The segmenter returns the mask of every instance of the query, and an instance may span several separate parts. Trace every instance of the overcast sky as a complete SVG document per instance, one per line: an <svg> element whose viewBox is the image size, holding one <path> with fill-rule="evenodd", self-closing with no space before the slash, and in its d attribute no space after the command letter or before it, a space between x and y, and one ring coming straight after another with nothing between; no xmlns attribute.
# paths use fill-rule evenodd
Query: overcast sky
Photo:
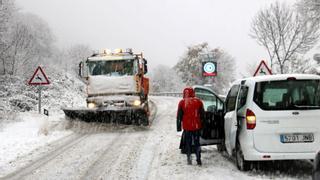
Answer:
<svg viewBox="0 0 320 180"><path fill-rule="evenodd" d="M38 15L47 21L57 39L57 42L60 47L68 47L77 43L86 44L90 46L94 49L115 48L124 48L131 47L135 52L142 51L148 60L151 69L159 64L164 64L170 66L175 65L186 49L187 46L207 41L212 48L219 47L230 53L235 58L238 65L238 72L242 72L247 63L254 63L258 62L262 59L267 59L267 55L264 49L248 36L252 19L258 10L275 1L273 0L16 0L22 11L31 12Z"/></svg>

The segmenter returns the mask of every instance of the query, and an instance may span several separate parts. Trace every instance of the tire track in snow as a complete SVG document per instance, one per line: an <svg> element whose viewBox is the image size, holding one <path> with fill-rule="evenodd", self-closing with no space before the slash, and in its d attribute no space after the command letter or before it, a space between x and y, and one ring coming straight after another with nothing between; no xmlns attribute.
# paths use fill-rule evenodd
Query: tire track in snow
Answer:
<svg viewBox="0 0 320 180"><path fill-rule="evenodd" d="M151 129L154 125L158 110L156 103L152 100L150 100L150 104L152 108L152 111L150 117L151 123L148 129L143 128L137 131L131 132L127 132L121 135L121 137L116 143L112 145L113 147L107 149L103 152L101 157L90 167L85 175L80 179L132 179L130 178L133 169L135 165L142 148L146 142L147 137L146 136L150 133Z"/></svg>
<svg viewBox="0 0 320 180"><path fill-rule="evenodd" d="M0 179L8 179L13 180L18 179L16 180L22 179L27 175L31 174L33 171L37 169L46 164L55 158L69 149L76 145L89 136L88 134L72 134L72 136L68 136L68 137L63 139L64 142L56 147L56 148L49 153L37 159L33 162L18 170Z"/></svg>
<svg viewBox="0 0 320 180"><path fill-rule="evenodd" d="M98 163L94 163L96 164L88 170L90 175L87 174L83 179L130 179L130 174L135 164L135 163L145 139L144 132L140 132L136 133L126 133L119 139L118 143L113 145L113 147L106 150L105 154L100 158Z"/></svg>
<svg viewBox="0 0 320 180"><path fill-rule="evenodd" d="M83 141L79 143L75 146L64 153L58 156L54 159L42 167L36 170L31 174L24 178L27 179L45 179L50 180L61 179L76 180L80 179L82 174L84 174L97 159L99 159L99 155L107 148L112 146L112 145L119 137L121 133L117 132L108 132L106 133L93 133Z"/></svg>
<svg viewBox="0 0 320 180"><path fill-rule="evenodd" d="M153 153L155 152L156 148L160 141L158 139L158 127L161 120L166 117L167 114L168 104L162 103L162 109L161 114L154 113L154 119L152 125L149 129L140 131L128 132L120 136L122 137L118 139L116 143L112 144L112 147L106 149L102 154L103 154L87 171L85 175L83 175L81 179L132 179L136 178L141 179L142 175L146 173L150 167L153 157ZM150 162L145 165L145 161L141 162L141 158ZM159 109L156 105L155 110ZM174 111L173 108L169 109ZM144 169L143 171L139 170L140 169ZM136 171L138 170L138 176ZM147 148L150 146L151 148ZM166 124L165 122L162 123Z"/></svg>
<svg viewBox="0 0 320 180"><path fill-rule="evenodd" d="M96 160L87 170L81 178L82 179L127 179L128 173L132 167L135 159L135 154L139 149L140 144L143 140L144 132L125 132L120 134L105 150L100 153Z"/></svg>
<svg viewBox="0 0 320 180"><path fill-rule="evenodd" d="M160 98L156 98L155 101L158 106L158 111L160 112L155 119L155 123L152 131L148 135L147 139L143 146L136 165L133 171L132 179L148 179L152 166L156 162L158 167L159 159L161 155L159 152L163 142L168 133L175 130L170 127L172 119L171 115L175 114L177 103L171 100L174 98L162 97Z"/></svg>
<svg viewBox="0 0 320 180"><path fill-rule="evenodd" d="M121 134L122 139L117 140L121 143L121 147L117 148L120 144L112 144L113 148L112 150L111 147L107 148L104 152L102 152L99 158L96 162L90 166L85 174L81 179L96 179L100 178L113 179L129 179L132 170L138 157L140 151L142 147L145 142L145 134L148 134L149 128L152 127L158 111L156 110L158 109L156 103L152 100L150 100L151 111L150 118L150 124L148 129L142 128L139 132L130 132L125 134ZM105 163L110 160L110 156L115 156L119 158L115 159L111 159L111 163ZM114 152L114 149L120 149L120 151ZM109 167L108 169L105 167Z"/></svg>
<svg viewBox="0 0 320 180"><path fill-rule="evenodd" d="M115 137L108 146L105 150L101 151L97 157L97 158L89 167L82 177L79 179L101 179L101 174L103 174L106 167L110 167L116 159L118 156L115 154L112 153L119 151L117 150L120 149L120 146L123 141L125 137L124 134L120 134L120 136Z"/></svg>

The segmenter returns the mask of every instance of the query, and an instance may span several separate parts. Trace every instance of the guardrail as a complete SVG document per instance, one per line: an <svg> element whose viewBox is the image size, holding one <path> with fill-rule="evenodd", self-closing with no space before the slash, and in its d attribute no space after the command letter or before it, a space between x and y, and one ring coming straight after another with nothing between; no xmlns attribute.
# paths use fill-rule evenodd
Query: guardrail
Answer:
<svg viewBox="0 0 320 180"><path fill-rule="evenodd" d="M160 92L158 93L150 93L151 96L167 96L178 97L182 97L183 95L183 93L177 92Z"/></svg>
<svg viewBox="0 0 320 180"><path fill-rule="evenodd" d="M164 96L179 97L183 97L183 93L175 92L160 92L158 93L151 93L148 95L153 96ZM221 100L222 98L223 102L226 98L226 96L224 95L218 95Z"/></svg>

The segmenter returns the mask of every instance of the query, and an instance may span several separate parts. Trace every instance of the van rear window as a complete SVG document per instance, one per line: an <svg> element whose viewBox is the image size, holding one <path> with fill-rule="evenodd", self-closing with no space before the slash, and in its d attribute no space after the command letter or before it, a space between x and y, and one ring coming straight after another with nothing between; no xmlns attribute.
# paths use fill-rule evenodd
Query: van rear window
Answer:
<svg viewBox="0 0 320 180"><path fill-rule="evenodd" d="M257 82L255 86L254 98L254 102L263 110L289 110L306 109L320 109L320 80L284 80L282 81L277 81Z"/></svg>

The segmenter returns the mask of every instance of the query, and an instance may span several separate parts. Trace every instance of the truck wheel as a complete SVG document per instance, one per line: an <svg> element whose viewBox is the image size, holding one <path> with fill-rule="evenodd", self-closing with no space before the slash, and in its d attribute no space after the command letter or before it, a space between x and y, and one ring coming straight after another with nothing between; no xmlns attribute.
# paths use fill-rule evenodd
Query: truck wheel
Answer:
<svg viewBox="0 0 320 180"><path fill-rule="evenodd" d="M142 118L143 116L142 125L144 126L148 126L149 124L149 118L147 114L145 113L143 113Z"/></svg>
<svg viewBox="0 0 320 180"><path fill-rule="evenodd" d="M135 117L136 121L136 125L137 125L141 126L139 125L148 126L149 124L148 117L146 112L143 110L139 110L141 111L137 111L136 114L136 119Z"/></svg>
<svg viewBox="0 0 320 180"><path fill-rule="evenodd" d="M249 161L244 160L244 156L239 142L237 140L236 149L236 162L237 166L240 171L246 171L250 170L251 164L251 162Z"/></svg>

